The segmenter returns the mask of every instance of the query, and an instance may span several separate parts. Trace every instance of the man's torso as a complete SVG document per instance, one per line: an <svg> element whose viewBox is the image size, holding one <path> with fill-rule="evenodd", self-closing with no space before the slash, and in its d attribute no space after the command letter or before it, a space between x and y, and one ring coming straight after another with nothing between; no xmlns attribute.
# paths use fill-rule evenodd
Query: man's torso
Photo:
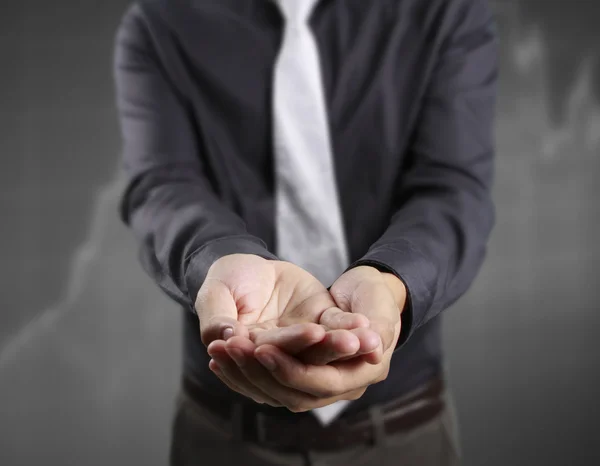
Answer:
<svg viewBox="0 0 600 466"><path fill-rule="evenodd" d="M316 7L311 23L319 49L332 143L336 178L351 262L361 257L386 229L398 201L397 196L403 172L411 166L411 137L418 120L423 97L439 52L450 15L448 0L324 0ZM275 250L273 141L272 126L272 73L282 37L283 23L276 6L267 0L161 0L140 3L138 12L146 26L148 38L162 67L163 77L184 105L197 132L197 149L205 173L220 198L243 218L250 233L264 240L271 250ZM385 382L372 387L353 409L409 391L440 370L440 336L438 319L433 319L416 333L402 350L394 355L390 375ZM222 387L208 369L208 357L200 340L195 315L185 313L185 371L209 386Z"/></svg>

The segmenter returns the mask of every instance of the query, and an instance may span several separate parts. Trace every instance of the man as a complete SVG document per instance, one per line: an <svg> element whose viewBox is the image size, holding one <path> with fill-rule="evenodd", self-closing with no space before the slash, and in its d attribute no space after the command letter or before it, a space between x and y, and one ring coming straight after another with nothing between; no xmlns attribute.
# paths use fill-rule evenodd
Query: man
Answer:
<svg viewBox="0 0 600 466"><path fill-rule="evenodd" d="M494 100L497 75L496 40L491 13L484 0L181 0L139 2L127 12L118 34L115 67L128 185L122 204L122 216L139 238L144 268L167 294L185 307L183 384L174 425L171 461L174 465L217 464L458 464L455 420L443 385L439 314L466 291L481 264L494 217L491 199Z"/></svg>

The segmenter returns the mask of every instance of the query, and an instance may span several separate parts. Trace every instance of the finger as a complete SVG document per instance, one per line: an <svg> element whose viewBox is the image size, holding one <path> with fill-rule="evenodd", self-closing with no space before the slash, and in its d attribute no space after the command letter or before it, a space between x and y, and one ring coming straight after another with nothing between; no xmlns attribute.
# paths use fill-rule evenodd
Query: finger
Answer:
<svg viewBox="0 0 600 466"><path fill-rule="evenodd" d="M241 394L259 403L266 403L272 406L281 406L281 403L262 391L248 380L240 371L236 363L231 357L227 351L224 342L214 342L210 347L210 355L216 362L220 371L225 376L221 379L231 388Z"/></svg>
<svg viewBox="0 0 600 466"><path fill-rule="evenodd" d="M294 412L302 412L328 405L341 399L355 399L363 394L365 389L360 390L356 390L351 393L344 393L335 397L316 397L309 393L303 392L280 384L265 367L256 360L253 356L254 349L250 341L234 338L229 340L226 346L229 352L238 363L238 367L242 374L264 393L279 401L283 405Z"/></svg>
<svg viewBox="0 0 600 466"><path fill-rule="evenodd" d="M382 340L380 335L378 332L371 329L363 328L359 328L351 331L354 335L356 335L360 343L360 348L357 352L357 355L371 356L365 360L373 364L380 364L383 352L382 349Z"/></svg>
<svg viewBox="0 0 600 466"><path fill-rule="evenodd" d="M359 328L368 328L370 323L368 318L365 315L348 312L336 307L330 307L323 312L320 317L319 323L331 329L345 329L349 330Z"/></svg>
<svg viewBox="0 0 600 466"><path fill-rule="evenodd" d="M275 346L289 354L297 354L323 340L326 334L326 330L320 325L313 323L307 323L292 325L288 327L273 328L268 330L250 331L250 338L256 346L267 344Z"/></svg>
<svg viewBox="0 0 600 466"><path fill-rule="evenodd" d="M322 341L307 349L297 356L304 364L323 365L342 358L356 355L360 348L360 341L358 337L350 331L346 330L332 330L327 332Z"/></svg>
<svg viewBox="0 0 600 466"><path fill-rule="evenodd" d="M224 383L232 390L260 404L265 404L264 400L260 400L255 398L248 392L244 390L237 385L230 381L224 373L218 364L215 359L211 359L209 363L209 369Z"/></svg>
<svg viewBox="0 0 600 466"><path fill-rule="evenodd" d="M227 341L230 337L235 336L246 338L249 338L250 334L250 332L247 326L239 322L238 322L234 325L233 332L233 333L227 331L223 332L225 336L224 341Z"/></svg>
<svg viewBox="0 0 600 466"><path fill-rule="evenodd" d="M250 399L259 404L268 404L274 407L278 407L282 404L273 399L245 380L243 376L232 360L230 363L223 363L224 368L222 370L219 366L221 380L233 390Z"/></svg>
<svg viewBox="0 0 600 466"><path fill-rule="evenodd" d="M255 358L269 370L272 376L284 386L322 398L330 398L362 388L385 379L389 369L384 364L376 365L367 364L359 358L320 366L306 364L284 353L274 346L265 345L255 349Z"/></svg>
<svg viewBox="0 0 600 466"><path fill-rule="evenodd" d="M332 296L340 308L349 309L354 313L366 316L370 322L369 328L379 334L383 343L383 352L387 351L395 340L400 328L400 312L389 288L377 272L369 279L353 278L350 272L346 275L346 281L340 280L339 287L332 291ZM360 275L360 271L354 268L351 272ZM350 292L346 292L346 288L350 289ZM359 283L353 283L354 279Z"/></svg>
<svg viewBox="0 0 600 466"><path fill-rule="evenodd" d="M265 394L252 385L250 388L246 389L243 384L233 382L233 380L237 380L244 381L245 379L232 360L231 363L227 364L225 369L221 369L218 363L214 363L219 367L220 374L219 376L224 383L231 389L252 400L259 404L268 404L274 407L282 407L281 403Z"/></svg>
<svg viewBox="0 0 600 466"><path fill-rule="evenodd" d="M399 319L394 322L390 320L384 319L379 320L372 320L370 329L376 332L381 338L382 348L382 352L388 351L393 343L396 339L396 335L399 335L401 323Z"/></svg>
<svg viewBox="0 0 600 466"><path fill-rule="evenodd" d="M359 328L351 330L340 330L328 332L323 341L297 355L299 359L306 364L319 365L329 364L334 361L343 361L352 359L361 356L365 356L364 361L370 364L378 364L382 361L381 339L379 334L371 329L363 328Z"/></svg>
<svg viewBox="0 0 600 466"><path fill-rule="evenodd" d="M380 364L382 361L383 353L382 342L378 333L370 329L358 328L350 331L360 340L360 349L354 354L342 356L336 359L333 359L329 362L338 361L344 361L360 357L363 361L373 365ZM300 358L303 362L308 363L304 358Z"/></svg>
<svg viewBox="0 0 600 466"><path fill-rule="evenodd" d="M218 339L226 339L234 334L238 329L238 332L243 333L243 329L239 329L237 306L230 289L221 281L217 279L207 278L200 289L195 302L195 307L200 323L201 339L206 346Z"/></svg>
<svg viewBox="0 0 600 466"><path fill-rule="evenodd" d="M209 361L209 369L226 385L232 390L244 396L262 404L265 402L253 398L250 393L249 393L230 381L226 376L214 358Z"/></svg>
<svg viewBox="0 0 600 466"><path fill-rule="evenodd" d="M384 354L381 339L379 339L379 343L376 349L370 352L363 353L359 352L355 355L350 356L338 359L339 362L352 360L353 359L359 359L364 362L373 365L378 365L382 363Z"/></svg>

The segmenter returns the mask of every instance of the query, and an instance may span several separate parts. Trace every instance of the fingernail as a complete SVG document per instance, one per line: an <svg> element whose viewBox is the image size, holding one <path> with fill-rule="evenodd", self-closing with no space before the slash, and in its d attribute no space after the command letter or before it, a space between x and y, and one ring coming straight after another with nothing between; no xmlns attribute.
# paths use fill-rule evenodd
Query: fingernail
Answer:
<svg viewBox="0 0 600 466"><path fill-rule="evenodd" d="M229 327L226 328L222 330L222 339L225 341L234 336L234 332L233 328Z"/></svg>
<svg viewBox="0 0 600 466"><path fill-rule="evenodd" d="M270 371L274 371L277 369L277 365L275 359L270 355L262 353L257 353L256 356L257 360L267 369Z"/></svg>
<svg viewBox="0 0 600 466"><path fill-rule="evenodd" d="M245 357L242 351L238 349L229 349L228 347L227 351L228 353L236 363L239 366L243 366L245 363Z"/></svg>

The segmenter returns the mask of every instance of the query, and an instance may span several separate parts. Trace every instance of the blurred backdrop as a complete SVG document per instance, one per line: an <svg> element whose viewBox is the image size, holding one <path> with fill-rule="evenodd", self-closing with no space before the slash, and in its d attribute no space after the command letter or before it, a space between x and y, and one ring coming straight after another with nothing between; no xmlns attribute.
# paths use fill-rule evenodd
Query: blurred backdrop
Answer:
<svg viewBox="0 0 600 466"><path fill-rule="evenodd" d="M118 219L120 138L114 107L111 58L115 30L128 0L19 0L0 4L0 446L0 465L166 465L171 412L180 369L180 311L140 272L134 241ZM495 193L498 217L486 264L470 292L445 315L447 357L452 386L460 413L466 466L534 465L600 465L600 350L597 337L600 325L600 82L600 3L596 0L499 0L494 3L502 42L502 71L497 126L498 155Z"/></svg>

